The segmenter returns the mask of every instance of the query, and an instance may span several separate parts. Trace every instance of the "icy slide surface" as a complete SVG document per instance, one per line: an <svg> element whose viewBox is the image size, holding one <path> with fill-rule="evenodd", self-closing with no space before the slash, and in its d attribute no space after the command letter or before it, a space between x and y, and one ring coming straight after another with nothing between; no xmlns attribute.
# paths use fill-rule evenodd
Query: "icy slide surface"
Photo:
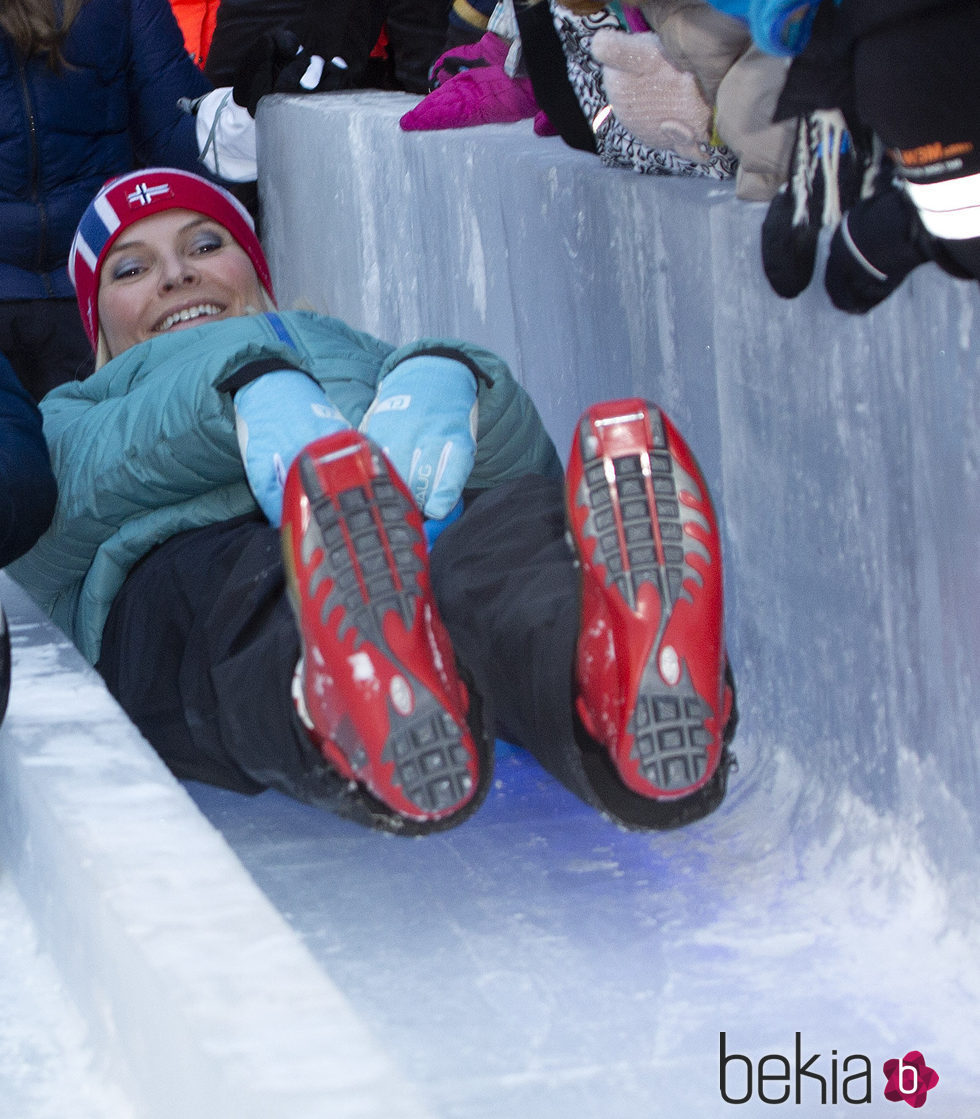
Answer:
<svg viewBox="0 0 980 1119"><path fill-rule="evenodd" d="M637 1115L695 1119L733 1114L772 1114L771 1105L726 1106L719 1089L719 1033L725 1030L730 1050L755 1057L779 1052L793 1059L796 1030L831 1090L831 1049L872 1059L873 1102L856 1113L890 1117L895 1105L883 1099L882 1062L918 1048L943 1078L928 1113L948 1119L973 1119L980 1093L975 1054L980 986L974 903L938 876L907 827L851 797L813 788L784 747L757 750L753 727L731 798L713 818L683 832L651 836L623 833L576 801L523 755L498 746L497 782L488 802L472 821L447 834L410 842L371 835L271 793L245 804L236 795L194 785L195 798L437 1116L463 1119L634 1119ZM848 1114L854 1108L820 1106L819 1083L805 1080L798 1115ZM744 1096L746 1080L734 1065L728 1095Z"/></svg>

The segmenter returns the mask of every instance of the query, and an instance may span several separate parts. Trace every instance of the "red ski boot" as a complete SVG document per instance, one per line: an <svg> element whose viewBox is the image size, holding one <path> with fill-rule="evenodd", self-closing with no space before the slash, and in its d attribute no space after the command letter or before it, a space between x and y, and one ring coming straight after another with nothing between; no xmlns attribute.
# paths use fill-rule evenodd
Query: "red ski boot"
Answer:
<svg viewBox="0 0 980 1119"><path fill-rule="evenodd" d="M717 770L734 697L725 680L726 660L723 635L723 593L719 531L705 481L687 445L661 410L643 399L628 399L592 406L580 421L571 451L566 487L571 536L581 564L581 620L576 659L577 711L588 733L606 748L626 787L643 796L658 799L680 799L705 786Z"/></svg>
<svg viewBox="0 0 980 1119"><path fill-rule="evenodd" d="M406 820L421 822L445 821L472 802L479 787L479 752L467 724L468 695L456 673L454 653L431 594L421 516L408 491L381 451L355 432L347 431L310 443L293 464L286 481L281 535L287 582L302 641L302 655L292 689L299 713L313 734L324 757L344 776L361 783L372 795Z"/></svg>

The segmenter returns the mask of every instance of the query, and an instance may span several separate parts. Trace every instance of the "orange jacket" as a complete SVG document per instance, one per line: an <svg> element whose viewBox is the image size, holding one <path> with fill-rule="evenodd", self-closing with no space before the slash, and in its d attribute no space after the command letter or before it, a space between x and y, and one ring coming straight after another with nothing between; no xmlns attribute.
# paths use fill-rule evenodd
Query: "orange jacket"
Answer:
<svg viewBox="0 0 980 1119"><path fill-rule="evenodd" d="M185 45L199 67L204 67L214 30L220 0L169 0L184 37Z"/></svg>

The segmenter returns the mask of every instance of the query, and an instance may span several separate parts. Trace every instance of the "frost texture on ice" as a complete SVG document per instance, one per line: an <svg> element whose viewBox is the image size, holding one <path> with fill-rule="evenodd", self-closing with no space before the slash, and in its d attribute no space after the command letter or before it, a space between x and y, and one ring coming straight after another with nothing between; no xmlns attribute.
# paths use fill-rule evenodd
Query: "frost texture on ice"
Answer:
<svg viewBox="0 0 980 1119"><path fill-rule="evenodd" d="M82 1018L66 992L52 957L41 950L31 918L8 873L0 866L0 991L3 997L0 1018L0 1112L14 1119L113 1119L137 1119L132 1104L105 1073L105 1062L94 1048Z"/></svg>

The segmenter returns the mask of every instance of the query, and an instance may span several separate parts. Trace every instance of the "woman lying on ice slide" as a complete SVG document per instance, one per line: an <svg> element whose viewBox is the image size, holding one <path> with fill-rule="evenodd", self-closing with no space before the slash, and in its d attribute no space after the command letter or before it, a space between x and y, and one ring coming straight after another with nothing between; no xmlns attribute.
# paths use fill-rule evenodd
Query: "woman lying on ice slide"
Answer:
<svg viewBox="0 0 980 1119"><path fill-rule="evenodd" d="M247 214L227 192L185 172L160 167L126 175L105 186L79 223L70 264L85 327L98 357L94 376L51 392L41 405L60 494L52 527L10 571L67 631L174 774L250 793L270 787L371 826L409 835L450 827L473 813L489 788L495 735L524 748L578 796L623 825L640 828L676 826L713 811L725 794L736 715L724 644L719 530L705 483L688 447L659 408L638 398L593 406L576 427L567 475L531 401L498 356L458 340L424 339L396 348L322 314L276 311L268 267Z"/></svg>

